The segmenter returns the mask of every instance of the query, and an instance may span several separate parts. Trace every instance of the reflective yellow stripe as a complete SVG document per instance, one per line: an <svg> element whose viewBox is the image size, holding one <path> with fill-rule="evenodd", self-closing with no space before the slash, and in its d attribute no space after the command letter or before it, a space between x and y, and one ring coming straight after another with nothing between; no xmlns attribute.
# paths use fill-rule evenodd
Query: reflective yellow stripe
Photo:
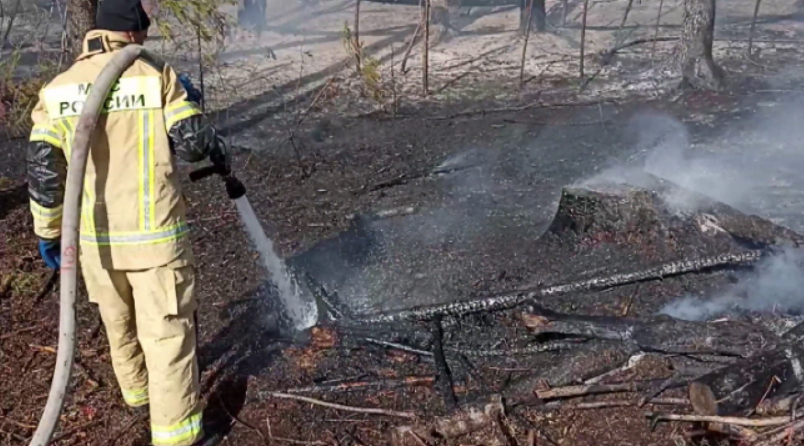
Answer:
<svg viewBox="0 0 804 446"><path fill-rule="evenodd" d="M168 131L178 122L193 116L201 114L201 112L194 103L187 101L181 101L166 108L165 113L165 124Z"/></svg>
<svg viewBox="0 0 804 446"><path fill-rule="evenodd" d="M145 136L147 136L147 147L149 162L148 161L149 175L148 173L149 186L148 190L149 194L149 213L148 217L150 223L149 228L156 228L156 188L155 179L156 175L155 170L155 121L155 114L153 110L149 110L147 113L147 123Z"/></svg>
<svg viewBox="0 0 804 446"><path fill-rule="evenodd" d="M32 142L45 142L55 147L60 148L62 147L61 136L58 131L54 126L44 125L38 125L33 127L29 140Z"/></svg>
<svg viewBox="0 0 804 446"><path fill-rule="evenodd" d="M140 174L138 191L140 206L140 229L143 231L152 231L156 226L155 172L154 153L154 143L155 133L154 129L155 115L153 111L145 111L140 113L139 120L140 134L138 148L139 170Z"/></svg>
<svg viewBox="0 0 804 446"><path fill-rule="evenodd" d="M34 201L30 199L30 205L34 218L47 219L56 219L61 217L63 212L63 204L53 208L48 208L40 205Z"/></svg>
<svg viewBox="0 0 804 446"><path fill-rule="evenodd" d="M103 246L122 245L157 244L168 242L182 237L189 232L189 227L185 224L179 224L170 227L151 232L124 232L102 233L92 233L82 232L80 235L80 240L86 243Z"/></svg>
<svg viewBox="0 0 804 446"><path fill-rule="evenodd" d="M143 405L149 401L148 390L146 389L140 389L142 390L130 391L122 390L123 398L126 403L131 406L139 406Z"/></svg>
<svg viewBox="0 0 804 446"><path fill-rule="evenodd" d="M201 436L203 432L202 423L202 414L198 413L189 417L183 421L170 426L151 425L152 437L152 441L154 445L165 445L167 446L190 442Z"/></svg>

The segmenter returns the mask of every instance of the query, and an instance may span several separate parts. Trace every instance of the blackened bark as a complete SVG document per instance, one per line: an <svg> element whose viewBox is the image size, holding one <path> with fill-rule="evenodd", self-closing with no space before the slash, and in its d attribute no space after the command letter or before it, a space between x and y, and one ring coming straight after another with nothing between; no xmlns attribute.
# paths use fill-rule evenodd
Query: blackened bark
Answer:
<svg viewBox="0 0 804 446"><path fill-rule="evenodd" d="M762 400L782 397L801 388L804 383L804 372L801 367L804 362L804 350L801 346L801 342L804 337L804 324L799 324L781 336L783 343L774 349L770 344L767 350L726 367L714 371L695 380L691 385L689 391L691 403L696 413L707 415L745 415L753 411Z"/></svg>
<svg viewBox="0 0 804 446"><path fill-rule="evenodd" d="M713 60L712 51L716 9L715 0L684 0L684 13L682 35L680 46L679 60L682 77L682 86L704 90L718 90L723 84L723 71Z"/></svg>
<svg viewBox="0 0 804 446"><path fill-rule="evenodd" d="M695 380L691 385L689 391L691 403L696 413L710 415L748 415L765 398L775 397L800 388L804 380L802 375L801 364L804 359L804 351L797 342L774 350L764 352L713 372Z"/></svg>
<svg viewBox="0 0 804 446"><path fill-rule="evenodd" d="M81 53L83 40L88 31L94 28L95 24L95 17L98 0L69 0L68 5L67 36L70 43L70 51L72 56L76 57Z"/></svg>

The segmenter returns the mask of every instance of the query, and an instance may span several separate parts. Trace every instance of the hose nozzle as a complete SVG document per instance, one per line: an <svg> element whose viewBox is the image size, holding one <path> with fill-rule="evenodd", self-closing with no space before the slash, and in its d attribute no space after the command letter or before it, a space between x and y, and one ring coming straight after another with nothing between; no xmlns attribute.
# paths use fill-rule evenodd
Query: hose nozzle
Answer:
<svg viewBox="0 0 804 446"><path fill-rule="evenodd" d="M242 182L238 179L232 175L229 175L224 178L225 185L227 194L230 199L234 200L238 199L242 197L246 194L246 189Z"/></svg>

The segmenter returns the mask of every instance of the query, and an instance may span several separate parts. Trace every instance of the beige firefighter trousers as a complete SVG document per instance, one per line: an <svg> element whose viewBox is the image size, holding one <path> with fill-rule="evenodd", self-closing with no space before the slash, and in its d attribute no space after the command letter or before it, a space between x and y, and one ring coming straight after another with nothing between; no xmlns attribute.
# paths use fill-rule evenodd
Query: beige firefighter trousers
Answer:
<svg viewBox="0 0 804 446"><path fill-rule="evenodd" d="M196 354L196 323L194 313L197 307L194 297L195 276L193 267L180 260L164 266L140 271L125 271L107 270L98 266L81 264L90 302L98 304L110 345L112 364L125 401L128 405L136 407L149 404L153 445L178 446L191 445L202 437L202 405L199 394L199 373Z"/></svg>

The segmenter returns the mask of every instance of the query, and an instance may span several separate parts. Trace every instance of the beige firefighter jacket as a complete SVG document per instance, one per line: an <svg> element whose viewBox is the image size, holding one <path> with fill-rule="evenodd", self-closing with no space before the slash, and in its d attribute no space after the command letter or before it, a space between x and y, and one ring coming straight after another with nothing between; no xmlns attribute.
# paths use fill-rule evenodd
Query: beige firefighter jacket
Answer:
<svg viewBox="0 0 804 446"><path fill-rule="evenodd" d="M80 231L81 261L116 270L141 270L164 265L181 257L193 262L187 237L186 206L181 191L179 174L172 155L168 133L178 122L201 113L195 104L189 102L175 71L163 62L143 57L136 61L121 77L108 97L91 141L83 194ZM69 163L71 144L80 114L93 82L115 53L128 43L121 35L103 31L91 31L85 39L82 53L74 65L43 88L32 116L34 126L30 140L34 142L45 142L55 150L61 150ZM36 234L41 238L52 239L60 236L62 202L46 205L31 199Z"/></svg>

